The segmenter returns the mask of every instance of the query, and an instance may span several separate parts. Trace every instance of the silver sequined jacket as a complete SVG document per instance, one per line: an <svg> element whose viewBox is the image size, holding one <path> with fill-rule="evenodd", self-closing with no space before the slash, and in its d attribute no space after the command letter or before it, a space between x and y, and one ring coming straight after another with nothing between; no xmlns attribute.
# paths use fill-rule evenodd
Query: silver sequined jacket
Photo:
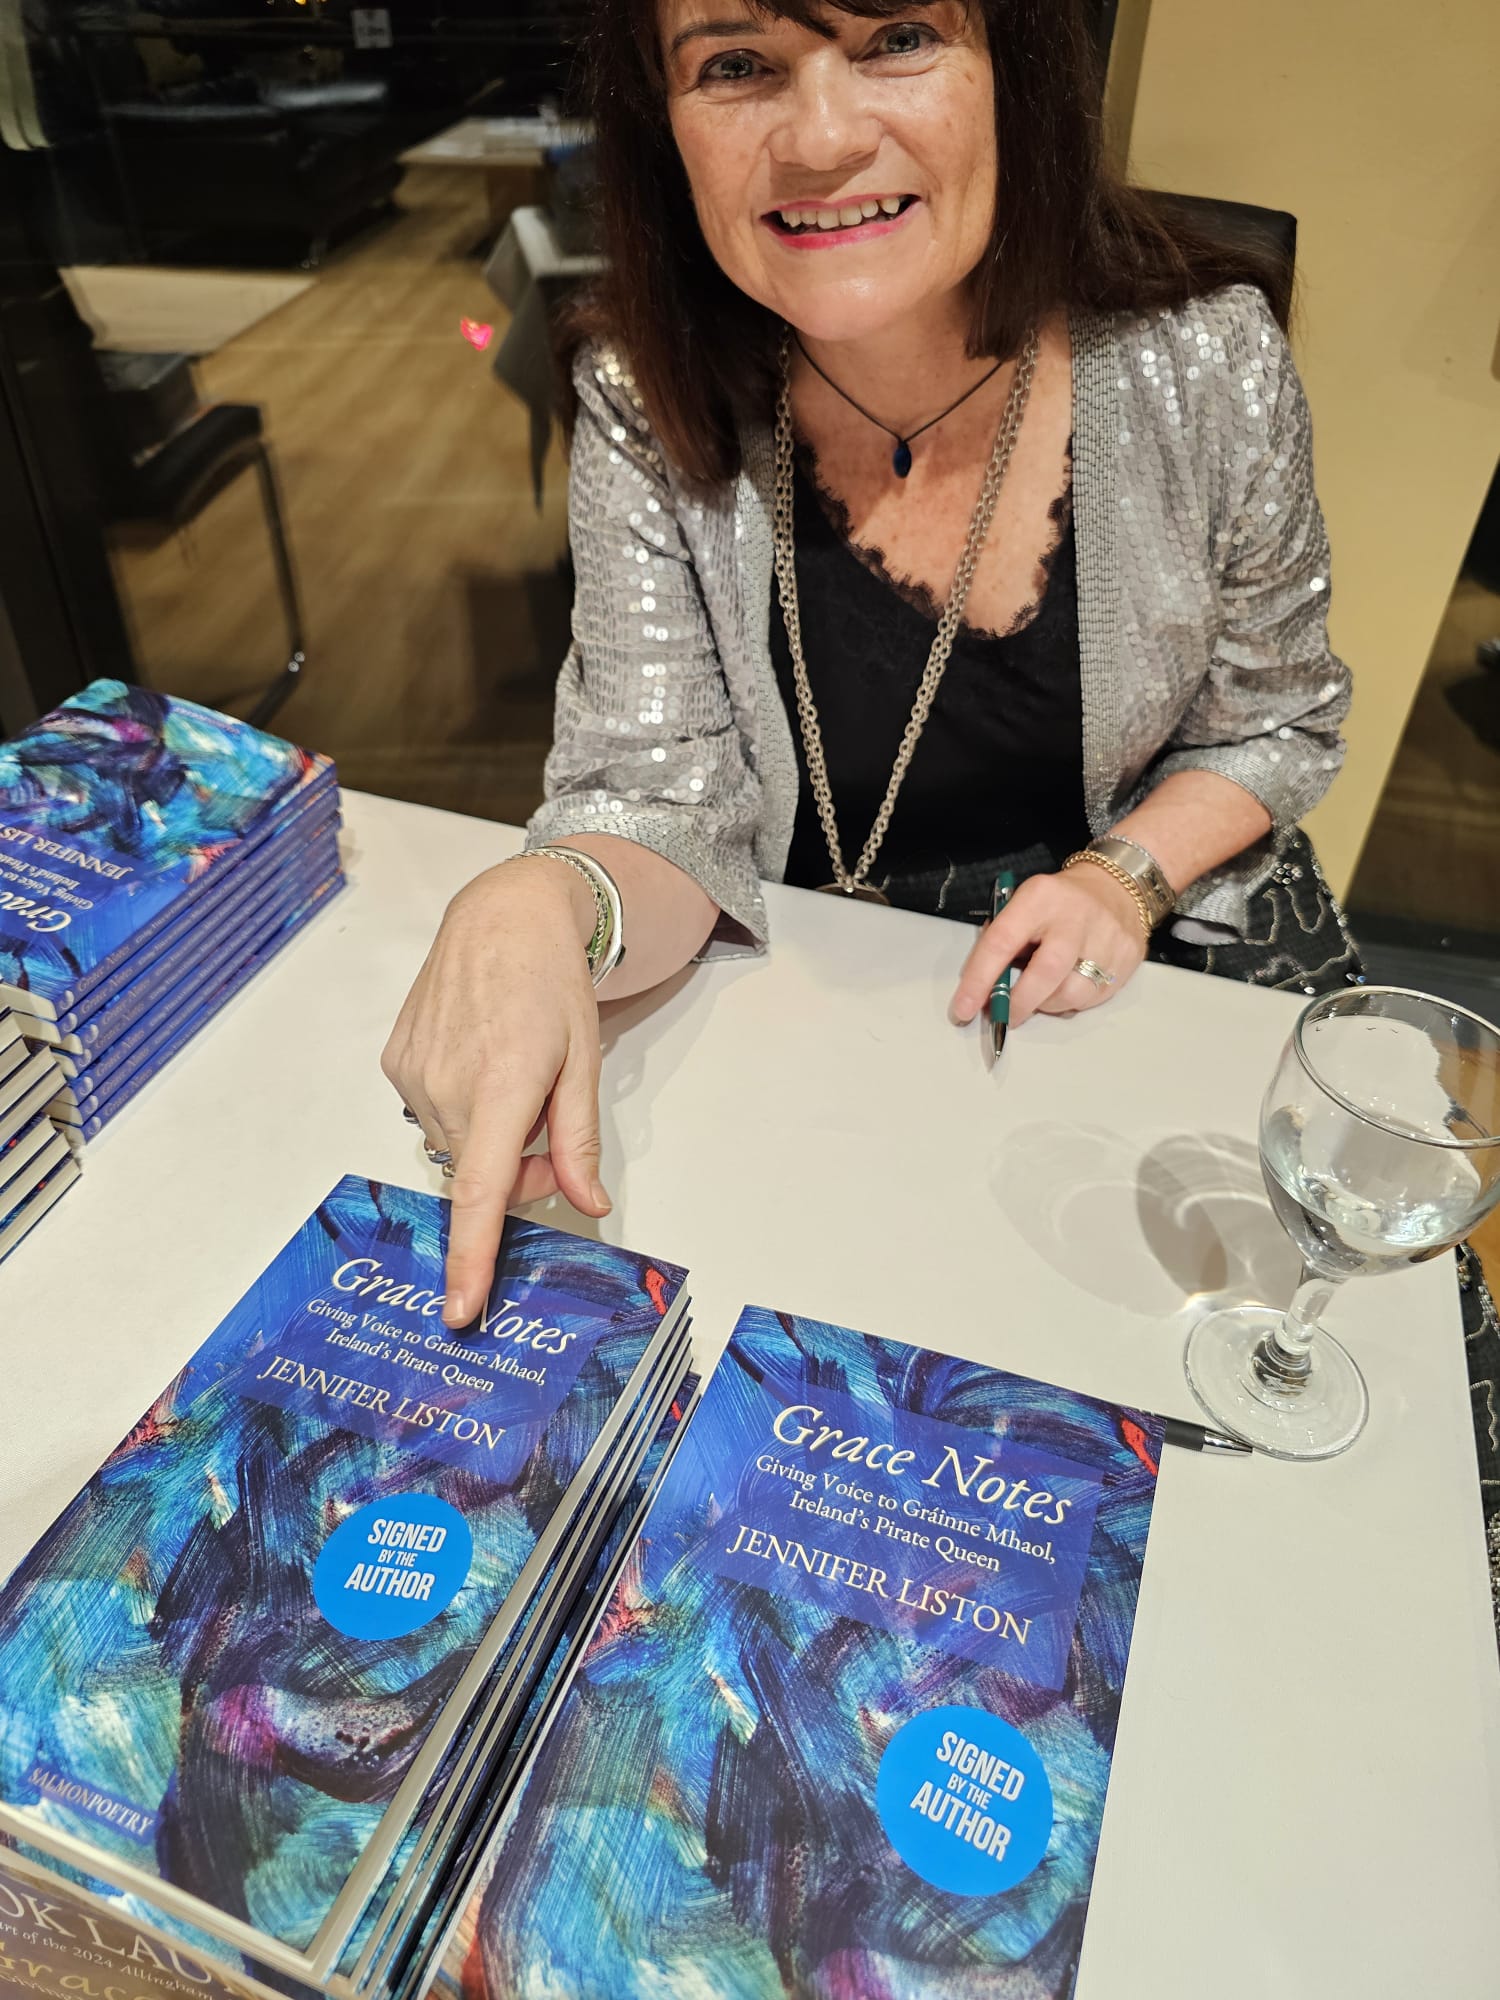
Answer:
<svg viewBox="0 0 1500 2000"><path fill-rule="evenodd" d="M1271 813L1277 834L1187 889L1178 916L1242 929L1248 896L1272 866L1274 843L1322 796L1341 762L1349 673L1327 646L1328 544L1314 489L1309 411L1286 343L1258 290L1238 286L1147 318L1074 318L1073 469L1087 813L1096 834L1104 832L1167 773L1188 768L1219 772L1252 792ZM610 351L587 350L576 369L581 404L571 466L571 544L577 579L572 648L560 676L545 801L529 828L530 845L570 834L607 833L640 841L693 875L723 912L710 953L756 948L767 940L761 880L783 877L800 785L789 722L770 659L772 437L759 428L744 437L745 469L734 485L705 498L685 486L661 455L624 363Z"/></svg>

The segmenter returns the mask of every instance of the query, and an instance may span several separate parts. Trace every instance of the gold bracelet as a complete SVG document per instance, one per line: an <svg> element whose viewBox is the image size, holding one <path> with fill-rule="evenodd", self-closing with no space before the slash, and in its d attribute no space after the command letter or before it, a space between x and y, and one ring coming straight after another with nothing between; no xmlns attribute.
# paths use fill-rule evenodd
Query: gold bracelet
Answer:
<svg viewBox="0 0 1500 2000"><path fill-rule="evenodd" d="M1136 908L1145 935L1148 941L1154 931L1145 891L1129 872L1102 854L1086 849L1071 854L1063 863L1063 871L1084 863L1100 868L1129 892Z"/></svg>

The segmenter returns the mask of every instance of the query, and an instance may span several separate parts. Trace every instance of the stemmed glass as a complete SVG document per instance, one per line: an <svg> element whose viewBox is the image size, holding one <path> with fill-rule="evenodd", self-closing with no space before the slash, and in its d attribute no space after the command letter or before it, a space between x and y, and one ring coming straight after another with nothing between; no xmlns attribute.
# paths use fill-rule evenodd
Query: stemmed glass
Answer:
<svg viewBox="0 0 1500 2000"><path fill-rule="evenodd" d="M1259 1145L1263 1177L1275 1214L1304 1259L1303 1278L1286 1313L1250 1305L1216 1311L1194 1326L1184 1361L1194 1395L1213 1421L1277 1458L1320 1459L1345 1451L1362 1430L1369 1406L1365 1383L1350 1355L1318 1322L1337 1286L1351 1276L1376 1275L1433 1257L1459 1242L1500 1201L1500 1029L1448 1001L1395 987L1346 988L1305 1008L1281 1056L1261 1107Z"/></svg>

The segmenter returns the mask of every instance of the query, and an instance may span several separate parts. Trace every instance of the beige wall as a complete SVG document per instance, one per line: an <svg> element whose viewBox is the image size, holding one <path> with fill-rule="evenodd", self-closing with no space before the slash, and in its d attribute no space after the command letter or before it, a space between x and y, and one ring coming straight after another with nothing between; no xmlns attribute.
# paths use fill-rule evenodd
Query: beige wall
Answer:
<svg viewBox="0 0 1500 2000"><path fill-rule="evenodd" d="M1332 639L1356 676L1347 768L1309 825L1338 888L1350 878L1500 447L1500 0L1153 0L1122 0L1109 112L1114 141L1128 131L1131 172L1144 184L1285 208L1299 217L1300 298L1294 344L1314 415L1316 470L1333 549Z"/></svg>

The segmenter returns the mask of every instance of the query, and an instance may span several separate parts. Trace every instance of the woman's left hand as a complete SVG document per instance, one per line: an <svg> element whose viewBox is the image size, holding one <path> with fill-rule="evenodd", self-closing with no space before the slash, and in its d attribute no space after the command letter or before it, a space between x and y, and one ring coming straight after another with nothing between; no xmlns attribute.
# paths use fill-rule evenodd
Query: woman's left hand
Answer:
<svg viewBox="0 0 1500 2000"><path fill-rule="evenodd" d="M1029 952L1027 963L1014 982L1010 1004L1010 1026L1017 1027L1037 1012L1065 1014L1097 1006L1119 992L1145 958L1147 941L1132 893L1095 865L1080 865L1067 871L1030 877L1019 887L1004 910L984 930L967 959L950 1008L952 1020L968 1024L987 1004L992 988L1005 967ZM1089 960L1114 978L1114 984L1098 984L1074 969L1080 960Z"/></svg>

